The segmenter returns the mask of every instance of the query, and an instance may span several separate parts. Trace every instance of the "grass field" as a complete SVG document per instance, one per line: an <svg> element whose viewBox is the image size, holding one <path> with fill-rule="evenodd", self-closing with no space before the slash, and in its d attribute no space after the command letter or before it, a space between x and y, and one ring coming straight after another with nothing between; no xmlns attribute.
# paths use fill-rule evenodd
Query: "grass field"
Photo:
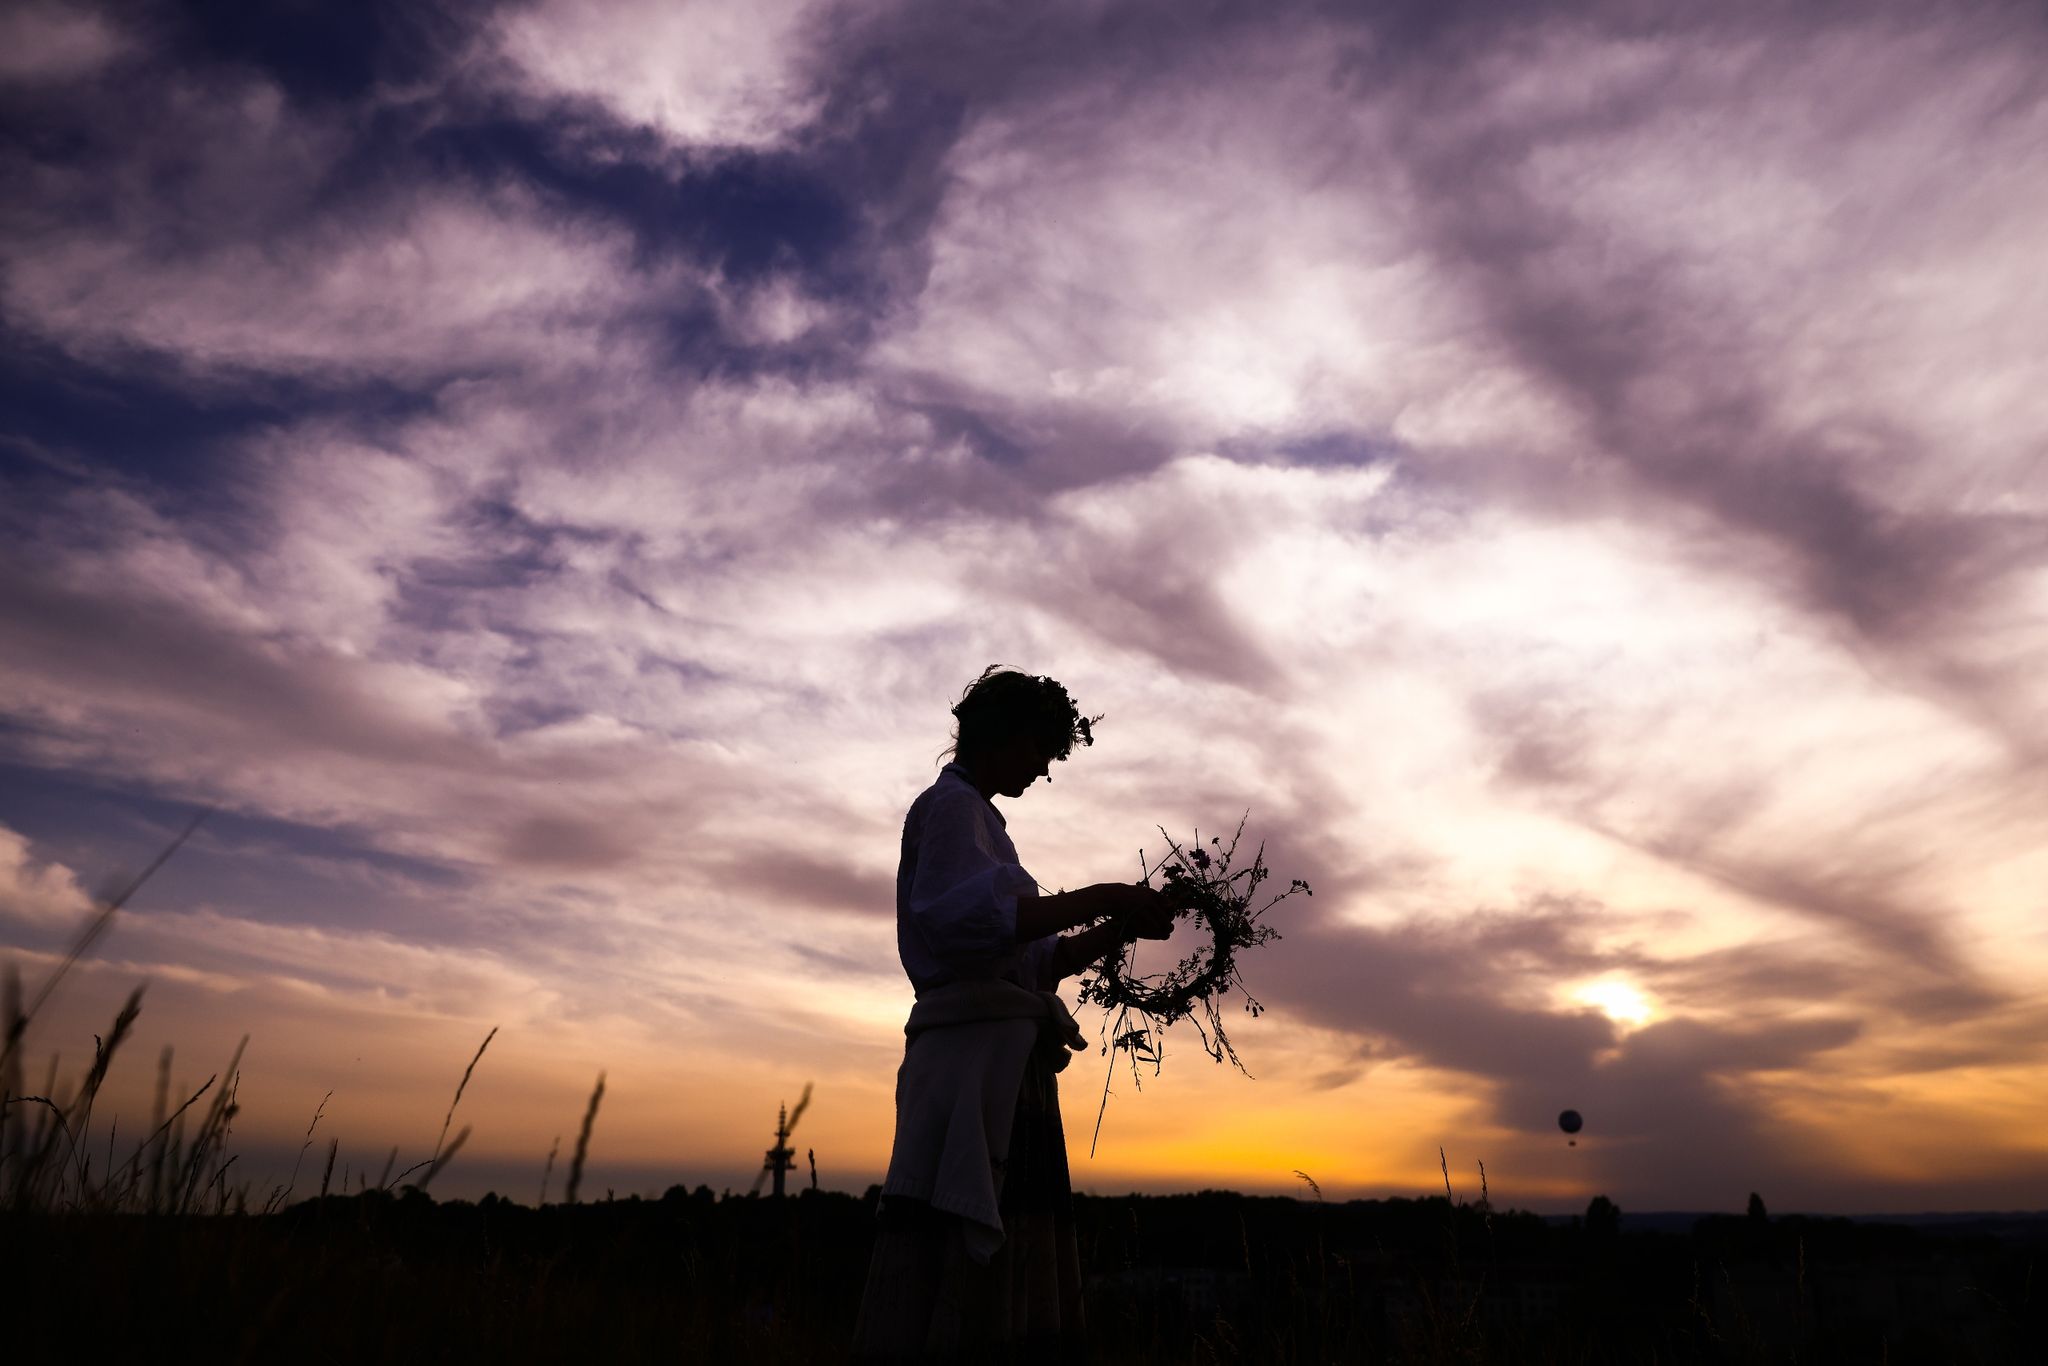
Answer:
<svg viewBox="0 0 2048 1366"><path fill-rule="evenodd" d="M1332 1205L1208 1192L1184 1197L1077 1198L1092 1336L1101 1362L2026 1362L2043 1339L2039 1243L1947 1238L1835 1220L1710 1220L1687 1235L1602 1231L1435 1199ZM807 1191L783 1200L692 1193L536 1209L496 1199L440 1203L409 1189L309 1200L271 1215L12 1212L0 1220L0 1274L17 1306L8 1334L21 1359L205 1359L258 1362L593 1361L820 1362L844 1357L872 1239L872 1204L845 1194Z"/></svg>

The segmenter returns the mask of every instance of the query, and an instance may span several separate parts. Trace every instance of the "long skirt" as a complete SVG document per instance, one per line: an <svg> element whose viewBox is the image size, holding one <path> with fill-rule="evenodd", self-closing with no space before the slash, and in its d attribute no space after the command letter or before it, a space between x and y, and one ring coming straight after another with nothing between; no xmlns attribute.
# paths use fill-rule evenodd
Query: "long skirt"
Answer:
<svg viewBox="0 0 2048 1366"><path fill-rule="evenodd" d="M962 1218L935 1210L923 1201L886 1198L855 1335L854 1360L864 1365L886 1363L1078 1363L1086 1360L1084 1312L1069 1172L1055 1074L1034 1052L1025 1068L1006 1161L997 1174L1004 1240L987 1265L976 1263L965 1249Z"/></svg>

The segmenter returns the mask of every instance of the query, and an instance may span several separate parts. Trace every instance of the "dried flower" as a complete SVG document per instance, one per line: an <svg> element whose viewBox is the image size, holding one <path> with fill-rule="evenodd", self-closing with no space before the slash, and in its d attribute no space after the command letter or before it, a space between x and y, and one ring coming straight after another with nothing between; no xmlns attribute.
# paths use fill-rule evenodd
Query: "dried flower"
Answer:
<svg viewBox="0 0 2048 1366"><path fill-rule="evenodd" d="M1214 858L1198 844L1185 850L1167 834L1168 853L1146 871L1146 882L1157 876L1176 908L1190 911L1196 926L1209 930L1210 943L1198 945L1170 972L1137 976L1131 968L1134 945L1128 943L1107 955L1080 984L1080 1001L1105 1006L1105 1048L1113 1071L1116 1052L1129 1052L1135 1081L1140 1058L1161 1071L1163 1028L1185 1019L1192 1020L1210 1057L1245 1070L1228 1038L1218 1000L1235 985L1251 1015L1258 1016L1264 1008L1245 988L1238 967L1238 953L1279 937L1276 929L1259 922L1268 910L1294 893L1312 894L1306 882L1295 878L1284 891L1253 910L1251 903L1268 876L1261 844L1249 866L1231 871L1244 826L1242 819L1227 849L1217 836L1210 843L1220 851ZM1098 1112L1097 1140L1108 1095L1107 1076L1102 1107Z"/></svg>

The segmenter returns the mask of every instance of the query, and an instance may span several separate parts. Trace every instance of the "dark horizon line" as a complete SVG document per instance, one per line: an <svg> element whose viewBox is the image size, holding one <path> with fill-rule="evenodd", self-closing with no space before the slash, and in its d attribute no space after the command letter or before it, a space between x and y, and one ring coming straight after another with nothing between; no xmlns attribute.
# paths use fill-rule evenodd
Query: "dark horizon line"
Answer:
<svg viewBox="0 0 2048 1366"><path fill-rule="evenodd" d="M1859 1223L1938 1224L1989 1221L2048 1221L2048 1207L2036 1209L1974 1209L1836 1213L1798 1208L1769 1212L1767 1219L1842 1220ZM1224 1187L1205 1187L1183 1191L1102 1193L1076 1188L1073 1195L1087 1200L1174 1200L1209 1196L1251 1200L1285 1200L1304 1205L1326 1205L1333 1208L1399 1203L1418 1204L1446 1198L1439 1194L1363 1196L1334 1201L1285 1192L1264 1193ZM1663 1208L1636 1210L1618 1206L1622 1223L1695 1221L1711 1218L1740 1219L1748 1217L1746 1210ZM716 1203L752 1200L767 1203L779 1198L770 1193L731 1186L715 1188L701 1181L693 1187L677 1182L667 1189L684 1191L684 1198L694 1199L698 1191L708 1192ZM480 1196L439 1196L423 1193L436 1204L477 1204L494 1196L497 1203L528 1209L567 1207L558 1199L543 1206L491 1190ZM1550 1222L1583 1218L1582 1207L1554 1209L1497 1204L1492 1211L1504 1215L1529 1214ZM861 1193L834 1186L794 1189L781 1199L796 1200L810 1194L865 1201L879 1194L879 1185L870 1185ZM632 1202L660 1204L668 1194L650 1195L639 1191L577 1201L579 1207ZM409 1184L392 1189L334 1193L325 1198L354 1200L372 1192L403 1200L414 1188ZM1459 1207L1478 1209L1480 1201L1462 1199L1452 1202ZM313 1202L322 1197L310 1196L294 1205ZM1596 1193L1587 1202L1603 1198Z"/></svg>

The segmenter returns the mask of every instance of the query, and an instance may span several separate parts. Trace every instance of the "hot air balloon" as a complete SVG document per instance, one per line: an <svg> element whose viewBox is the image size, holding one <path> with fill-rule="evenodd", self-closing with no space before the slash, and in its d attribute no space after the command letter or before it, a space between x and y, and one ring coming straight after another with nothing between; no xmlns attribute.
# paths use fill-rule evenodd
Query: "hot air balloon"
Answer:
<svg viewBox="0 0 2048 1366"><path fill-rule="evenodd" d="M1566 1109L1559 1114L1557 1123L1560 1129L1568 1135L1574 1135L1580 1131L1583 1126L1582 1116L1575 1109ZM1568 1146L1576 1146L1576 1138L1568 1140Z"/></svg>

